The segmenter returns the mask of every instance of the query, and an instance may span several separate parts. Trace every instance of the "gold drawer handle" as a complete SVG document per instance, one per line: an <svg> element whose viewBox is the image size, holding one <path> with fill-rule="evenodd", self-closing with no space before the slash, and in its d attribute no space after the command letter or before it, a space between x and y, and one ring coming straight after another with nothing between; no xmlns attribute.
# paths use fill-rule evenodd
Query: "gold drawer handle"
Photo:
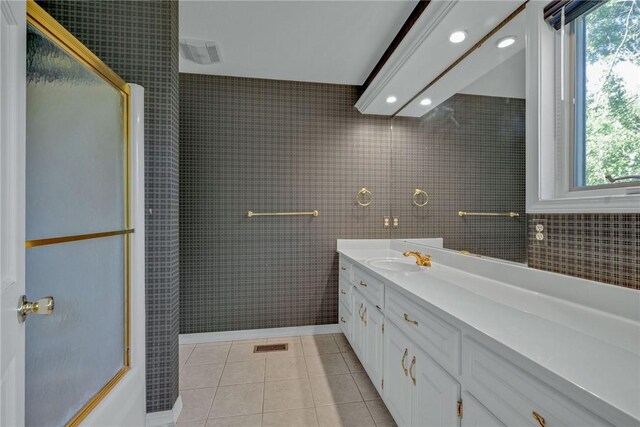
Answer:
<svg viewBox="0 0 640 427"><path fill-rule="evenodd" d="M413 367L415 366L416 362L416 357L414 356L412 360L411 364L409 368L409 374L412 380L414 387L416 384L416 379L413 374Z"/></svg>
<svg viewBox="0 0 640 427"><path fill-rule="evenodd" d="M546 423L545 418L535 411L532 411L532 415L535 420L539 423L540 427L546 427Z"/></svg>
<svg viewBox="0 0 640 427"><path fill-rule="evenodd" d="M346 323L345 319L343 318L345 317L340 317L341 322Z"/></svg>
<svg viewBox="0 0 640 427"><path fill-rule="evenodd" d="M341 265L341 269L344 271L348 270L345 268L347 267L342 266Z"/></svg>
<svg viewBox="0 0 640 427"><path fill-rule="evenodd" d="M366 316L367 309L366 305L364 308L362 319L366 327L367 323Z"/></svg>
<svg viewBox="0 0 640 427"><path fill-rule="evenodd" d="M407 313L404 313L404 320L417 326L418 326L418 321L410 319Z"/></svg>
<svg viewBox="0 0 640 427"><path fill-rule="evenodd" d="M341 294L346 295L346 293L342 288L340 291Z"/></svg>
<svg viewBox="0 0 640 427"><path fill-rule="evenodd" d="M408 350L409 349L405 348L405 351L401 360L401 365L406 377L408 374L408 370L405 366L405 360L408 355Z"/></svg>
<svg viewBox="0 0 640 427"><path fill-rule="evenodd" d="M359 283L361 286L367 287L367 285L368 284L364 283L361 279Z"/></svg>
<svg viewBox="0 0 640 427"><path fill-rule="evenodd" d="M362 302L359 310L359 316L362 321L363 319L362 310L363 308L363 304Z"/></svg>

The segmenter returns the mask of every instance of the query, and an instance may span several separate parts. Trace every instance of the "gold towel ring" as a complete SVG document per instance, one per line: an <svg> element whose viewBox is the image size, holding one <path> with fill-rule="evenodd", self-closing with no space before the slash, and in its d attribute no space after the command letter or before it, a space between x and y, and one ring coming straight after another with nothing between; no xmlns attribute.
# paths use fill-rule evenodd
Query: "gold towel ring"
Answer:
<svg viewBox="0 0 640 427"><path fill-rule="evenodd" d="M426 206L429 200L429 195L424 191L420 189L416 189L412 197L414 205L421 207ZM418 198L421 194L425 196L426 199L425 199L424 203L420 203L418 202Z"/></svg>
<svg viewBox="0 0 640 427"><path fill-rule="evenodd" d="M365 207L370 205L373 199L372 194L370 191L363 187L357 194L356 197L356 201L360 206ZM367 196L368 194L368 202L365 202L361 200L366 200Z"/></svg>

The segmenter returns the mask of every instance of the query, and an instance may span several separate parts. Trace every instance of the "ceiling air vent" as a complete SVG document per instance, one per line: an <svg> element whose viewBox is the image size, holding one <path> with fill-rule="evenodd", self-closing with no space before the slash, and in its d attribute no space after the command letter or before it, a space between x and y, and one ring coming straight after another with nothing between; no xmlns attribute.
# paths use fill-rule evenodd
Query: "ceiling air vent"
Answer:
<svg viewBox="0 0 640 427"><path fill-rule="evenodd" d="M180 39L179 44L180 48L180 52L183 58L198 64L207 65L221 62L221 57L219 48L217 43L210 41L187 39Z"/></svg>

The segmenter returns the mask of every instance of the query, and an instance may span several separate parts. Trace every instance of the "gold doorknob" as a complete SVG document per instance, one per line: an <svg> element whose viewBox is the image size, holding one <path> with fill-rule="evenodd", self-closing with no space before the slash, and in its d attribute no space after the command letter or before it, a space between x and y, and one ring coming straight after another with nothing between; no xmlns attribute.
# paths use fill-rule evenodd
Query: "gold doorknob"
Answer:
<svg viewBox="0 0 640 427"><path fill-rule="evenodd" d="M53 313L55 305L54 302L54 298L51 296L41 298L34 302L27 301L26 296L22 295L19 299L18 310L18 319L20 323L24 322L27 315L32 314L49 315Z"/></svg>

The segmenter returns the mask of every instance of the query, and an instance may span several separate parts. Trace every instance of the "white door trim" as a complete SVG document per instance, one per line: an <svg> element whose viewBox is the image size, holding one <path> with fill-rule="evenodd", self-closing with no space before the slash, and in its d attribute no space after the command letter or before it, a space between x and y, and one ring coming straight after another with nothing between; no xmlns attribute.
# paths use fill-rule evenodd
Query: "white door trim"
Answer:
<svg viewBox="0 0 640 427"><path fill-rule="evenodd" d="M0 272L0 425L24 426L25 394L25 325L17 323L17 299L25 293L25 166L26 101L26 2L22 0L0 0Z"/></svg>

